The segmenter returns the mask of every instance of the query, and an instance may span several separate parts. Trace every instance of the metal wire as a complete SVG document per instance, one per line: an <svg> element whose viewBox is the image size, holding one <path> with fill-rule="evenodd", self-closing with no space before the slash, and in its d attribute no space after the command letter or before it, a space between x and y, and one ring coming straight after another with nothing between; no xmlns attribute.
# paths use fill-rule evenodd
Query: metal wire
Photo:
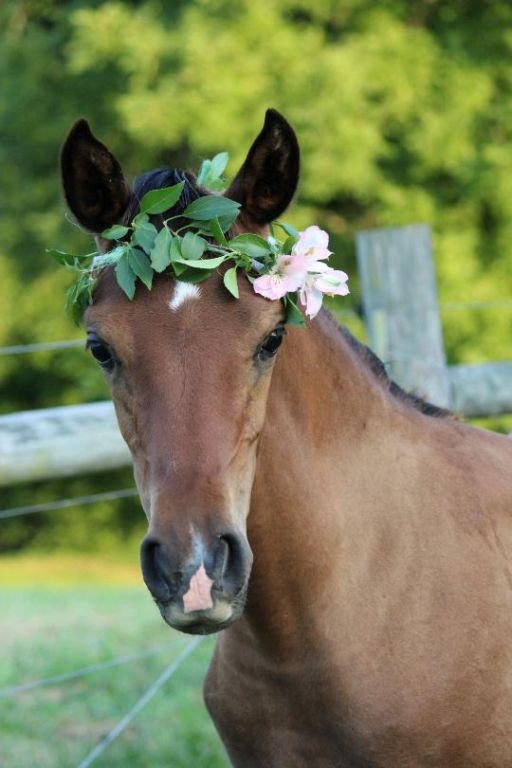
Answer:
<svg viewBox="0 0 512 768"><path fill-rule="evenodd" d="M43 512L59 510L75 506L79 506L93 504L98 502L116 500L114 499L134 497L138 494L136 488L131 488L101 493L70 498L57 501L41 503L27 506L22 506L0 511L0 520L25 515Z"/></svg>
<svg viewBox="0 0 512 768"><path fill-rule="evenodd" d="M73 340L33 343L0 347L0 356L16 355L47 351L52 351L64 349L83 348L84 344L82 339ZM484 301L450 302L443 302L439 305L441 309L449 311L463 311L475 309L505 309L512 308L512 298L499 299ZM359 314L356 308L347 310L340 310L335 313L339 316L351 316Z"/></svg>
<svg viewBox="0 0 512 768"><path fill-rule="evenodd" d="M449 302L444 302L439 305L441 309L451 311L463 311L481 309L505 309L512 308L512 299L506 298L488 301Z"/></svg>
<svg viewBox="0 0 512 768"><path fill-rule="evenodd" d="M0 356L25 354L44 351L51 351L65 349L77 348L79 347L84 348L84 341L80 339L76 340L46 342L25 344L0 347Z"/></svg>
<svg viewBox="0 0 512 768"><path fill-rule="evenodd" d="M86 676L94 673L130 663L145 658L153 656L169 648L175 642L172 641L144 651L123 656L107 661L84 667L62 674L6 688L0 690L0 699L8 698L18 694L34 690L38 688L57 684Z"/></svg>
<svg viewBox="0 0 512 768"><path fill-rule="evenodd" d="M174 674L185 660L193 651L202 640L202 637L195 637L184 649L170 664L138 700L132 708L96 746L85 758L80 764L78 768L88 768L126 728L136 716L153 697L158 691Z"/></svg>

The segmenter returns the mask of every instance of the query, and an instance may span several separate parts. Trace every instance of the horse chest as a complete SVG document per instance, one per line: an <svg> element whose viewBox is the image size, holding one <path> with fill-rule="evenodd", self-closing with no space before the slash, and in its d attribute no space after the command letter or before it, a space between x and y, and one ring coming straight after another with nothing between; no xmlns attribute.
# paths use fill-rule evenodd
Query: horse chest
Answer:
<svg viewBox="0 0 512 768"><path fill-rule="evenodd" d="M205 702L235 768L372 768L504 768L512 763L512 733L504 733L505 715L489 718L488 707L476 707L468 700L467 712L461 700L461 714L444 715L442 697L432 702L432 690L417 691L413 698L401 687L401 704L383 709L382 702L376 704L359 689L348 690L343 675L337 674L335 665L327 663L331 675L315 669L310 657L301 659L293 665L258 663L257 657L247 645L237 648L221 637L205 683ZM382 699L390 696L381 683ZM407 713L417 710L410 720Z"/></svg>
<svg viewBox="0 0 512 768"><path fill-rule="evenodd" d="M231 656L220 641L207 677L204 693L206 705L231 759L234 768L346 768L371 768L372 764L357 756L344 727L344 719L332 704L337 687L328 688L312 675L307 675L307 661L301 662L301 669L270 668L263 664L259 667L252 657L250 665L238 655Z"/></svg>

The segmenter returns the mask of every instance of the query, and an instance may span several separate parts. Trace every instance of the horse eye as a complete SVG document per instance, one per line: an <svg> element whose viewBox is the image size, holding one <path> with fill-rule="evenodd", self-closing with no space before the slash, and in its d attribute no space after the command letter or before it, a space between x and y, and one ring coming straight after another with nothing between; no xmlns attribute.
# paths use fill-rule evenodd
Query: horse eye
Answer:
<svg viewBox="0 0 512 768"><path fill-rule="evenodd" d="M275 356L276 353L281 344L286 331L284 326L279 326L274 329L260 346L257 351L258 360L265 361Z"/></svg>
<svg viewBox="0 0 512 768"><path fill-rule="evenodd" d="M90 350L90 352L103 369L107 370L111 370L115 364L115 360L108 346L102 342L96 337L89 337L87 341L86 348Z"/></svg>

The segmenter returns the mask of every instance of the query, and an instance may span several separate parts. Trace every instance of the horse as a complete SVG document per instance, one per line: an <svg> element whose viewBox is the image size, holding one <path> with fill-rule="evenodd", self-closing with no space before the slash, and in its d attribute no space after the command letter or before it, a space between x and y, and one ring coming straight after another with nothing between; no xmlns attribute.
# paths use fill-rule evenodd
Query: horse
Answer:
<svg viewBox="0 0 512 768"><path fill-rule="evenodd" d="M180 631L195 634L220 633L204 686L204 700L235 768L507 768L512 762L512 442L505 437L469 425L403 391L389 379L381 362L323 309L304 329L285 325L282 303L257 296L246 279L241 280L238 301L224 289L221 273L196 286L160 274L149 291L141 285L129 302L109 267L100 276L85 316L89 348L103 369L110 386L120 429L133 457L135 479L149 528L140 548L143 578L166 623ZM181 214L184 205L205 194L192 174L163 168L144 174L131 187L117 160L82 120L75 124L62 147L61 162L65 198L76 221L96 238L102 252L112 245L100 237L104 228L132 221L144 192L184 180L183 198L164 216ZM295 193L299 172L299 145L292 127L277 111L268 110L261 130L225 195L241 205L230 235L253 232L267 238L270 223L284 212Z"/></svg>

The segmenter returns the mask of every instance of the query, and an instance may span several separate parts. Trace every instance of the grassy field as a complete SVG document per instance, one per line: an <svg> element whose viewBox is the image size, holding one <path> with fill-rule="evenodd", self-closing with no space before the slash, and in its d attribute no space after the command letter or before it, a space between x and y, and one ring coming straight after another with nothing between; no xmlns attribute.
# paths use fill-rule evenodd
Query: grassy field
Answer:
<svg viewBox="0 0 512 768"><path fill-rule="evenodd" d="M94 559L72 557L55 559L48 558L31 556L23 558L3 558L0 562L0 689L164 645L154 656L77 679L0 699L0 768L76 768L95 745L126 713L190 639L166 627L140 580L136 568L120 563L94 563ZM205 639L127 729L94 764L101 768L227 768L228 762L202 702L202 681L213 647L213 640Z"/></svg>

